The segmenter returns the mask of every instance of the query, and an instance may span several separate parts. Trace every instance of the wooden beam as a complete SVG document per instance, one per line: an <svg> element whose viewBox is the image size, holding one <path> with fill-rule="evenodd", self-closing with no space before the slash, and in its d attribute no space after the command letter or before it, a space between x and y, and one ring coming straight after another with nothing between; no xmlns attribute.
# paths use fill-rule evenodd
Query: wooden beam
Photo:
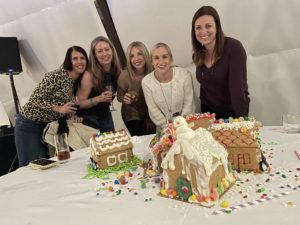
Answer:
<svg viewBox="0 0 300 225"><path fill-rule="evenodd" d="M103 25L110 40L114 45L115 47L120 60L121 66L122 64L123 70L126 66L126 57L122 46L113 22L108 5L106 0L95 0L95 6L97 10Z"/></svg>

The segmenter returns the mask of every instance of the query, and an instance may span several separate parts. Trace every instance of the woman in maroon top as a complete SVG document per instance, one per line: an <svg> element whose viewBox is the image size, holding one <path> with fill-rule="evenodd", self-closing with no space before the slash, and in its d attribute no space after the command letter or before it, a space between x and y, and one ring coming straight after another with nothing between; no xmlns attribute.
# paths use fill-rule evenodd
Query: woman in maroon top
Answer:
<svg viewBox="0 0 300 225"><path fill-rule="evenodd" d="M247 71L246 64L247 58L246 53L241 43L237 40L229 37L225 37L223 33L219 16L216 10L210 6L202 6L195 14L192 21L192 27L191 34L193 49L193 60L196 66L196 73L197 79L200 83L201 112L207 112L216 113L216 118L228 118L230 117L237 118L241 116L248 116L250 99L249 96L247 81Z"/></svg>

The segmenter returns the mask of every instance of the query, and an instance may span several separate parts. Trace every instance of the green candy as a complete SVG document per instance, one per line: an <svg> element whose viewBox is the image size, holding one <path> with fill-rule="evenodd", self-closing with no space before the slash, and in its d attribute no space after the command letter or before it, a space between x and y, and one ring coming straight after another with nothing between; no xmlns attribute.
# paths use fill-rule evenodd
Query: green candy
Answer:
<svg viewBox="0 0 300 225"><path fill-rule="evenodd" d="M192 194L192 189L190 184L191 183L186 180L186 179L179 177L176 182L175 187L177 194L178 195L180 199L187 201L188 199Z"/></svg>

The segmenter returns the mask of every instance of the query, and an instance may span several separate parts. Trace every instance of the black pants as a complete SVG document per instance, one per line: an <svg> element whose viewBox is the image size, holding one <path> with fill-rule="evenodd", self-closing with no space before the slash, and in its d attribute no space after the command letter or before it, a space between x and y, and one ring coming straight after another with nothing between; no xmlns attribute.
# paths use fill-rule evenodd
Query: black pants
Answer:
<svg viewBox="0 0 300 225"><path fill-rule="evenodd" d="M144 121L145 120L137 120L125 121L123 117L123 120L127 128L131 135L132 136L139 136L146 135L154 133L155 132L148 131L145 126Z"/></svg>
<svg viewBox="0 0 300 225"><path fill-rule="evenodd" d="M204 103L201 102L201 112L204 113L210 112L211 113L215 113L216 115L216 119L220 119L221 118L226 119L230 117L231 117L235 118L235 114L234 111L224 112L218 112L215 110L214 110L208 106Z"/></svg>

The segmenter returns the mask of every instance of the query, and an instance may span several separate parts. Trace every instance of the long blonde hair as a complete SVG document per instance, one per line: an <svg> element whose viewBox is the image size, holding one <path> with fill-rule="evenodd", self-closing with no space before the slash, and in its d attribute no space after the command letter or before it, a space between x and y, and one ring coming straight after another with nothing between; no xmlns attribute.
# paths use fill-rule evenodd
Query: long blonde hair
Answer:
<svg viewBox="0 0 300 225"><path fill-rule="evenodd" d="M145 60L145 75L149 74L152 70L153 70L149 53L146 47L143 43L138 41L135 41L131 43L127 48L126 54L127 70L131 79L134 79L135 69L132 65L131 63L130 56L132 49L135 47L141 52Z"/></svg>
<svg viewBox="0 0 300 225"><path fill-rule="evenodd" d="M89 56L90 64L89 69L93 76L94 89L99 90L101 91L104 87L104 74L106 73L101 65L97 59L95 52L95 46L100 42L105 42L109 45L112 50L113 54L113 56L111 64L111 68L110 72L116 82L121 72L121 66L119 58L115 48L113 44L110 40L105 37L101 36L98 36L91 42Z"/></svg>

